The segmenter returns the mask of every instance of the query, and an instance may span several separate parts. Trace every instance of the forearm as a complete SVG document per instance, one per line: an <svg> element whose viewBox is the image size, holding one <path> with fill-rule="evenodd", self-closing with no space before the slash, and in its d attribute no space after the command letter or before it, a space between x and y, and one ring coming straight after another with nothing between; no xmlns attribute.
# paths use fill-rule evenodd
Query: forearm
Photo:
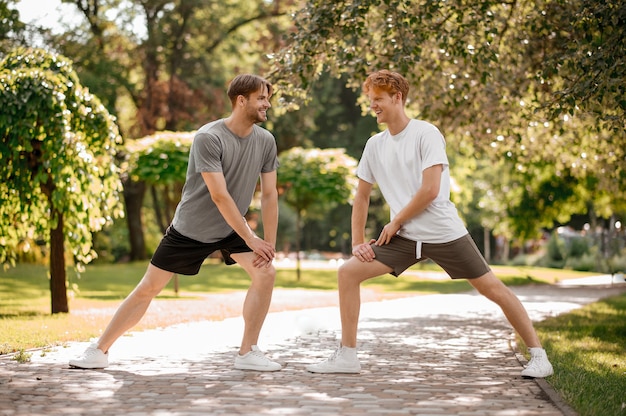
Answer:
<svg viewBox="0 0 626 416"><path fill-rule="evenodd" d="M201 172L212 199L220 213L228 225L244 240L246 244L257 256L253 263L254 267L269 267L275 255L275 248L273 244L266 241L257 236L239 210L234 200L228 190L223 174L216 172ZM276 225L270 225L270 233L275 241L275 231ZM263 192L264 195L269 193Z"/></svg>
<svg viewBox="0 0 626 416"><path fill-rule="evenodd" d="M426 190L420 189L403 209L398 212L391 221L398 223L400 225L401 225L422 213L433 201L435 198Z"/></svg>
<svg viewBox="0 0 626 416"><path fill-rule="evenodd" d="M239 210L234 201L230 196L224 196L217 198L213 198L214 201L217 207L227 224L242 238L247 242L256 237L257 237L256 233L252 230L247 221L240 213Z"/></svg>
<svg viewBox="0 0 626 416"><path fill-rule="evenodd" d="M439 193L440 187L442 167L441 165L435 165L424 170L422 184L406 206L401 209L394 217L391 222L400 227L406 222L419 215L436 199Z"/></svg>
<svg viewBox="0 0 626 416"><path fill-rule="evenodd" d="M352 246L353 247L366 241L365 230L369 205L369 200L365 200L357 197L354 201L353 206L351 218L351 224Z"/></svg>
<svg viewBox="0 0 626 416"><path fill-rule="evenodd" d="M278 223L278 216L279 212L278 205L278 197L277 192L271 194L262 196L261 201L261 211L264 235L264 239L275 247L276 243Z"/></svg>

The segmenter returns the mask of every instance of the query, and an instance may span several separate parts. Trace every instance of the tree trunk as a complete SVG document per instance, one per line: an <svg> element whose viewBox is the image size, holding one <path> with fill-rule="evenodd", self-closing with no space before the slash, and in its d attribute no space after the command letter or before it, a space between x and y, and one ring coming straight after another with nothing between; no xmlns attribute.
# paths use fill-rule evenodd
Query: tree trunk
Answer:
<svg viewBox="0 0 626 416"><path fill-rule="evenodd" d="M155 214L155 219L159 228L164 234L169 223L166 221L160 201L159 202L158 191L155 185L151 185L150 190L153 201L153 206Z"/></svg>
<svg viewBox="0 0 626 416"><path fill-rule="evenodd" d="M491 252L490 229L486 227L483 228L484 250L484 256L487 262L491 262Z"/></svg>
<svg viewBox="0 0 626 416"><path fill-rule="evenodd" d="M51 302L51 310L52 314L69 312L67 293L64 242L64 229L63 214L57 212L58 218L57 228L51 229L50 236L50 258L49 262Z"/></svg>
<svg viewBox="0 0 626 416"><path fill-rule="evenodd" d="M170 185L163 185L163 206L165 213L164 219L167 225L169 225L173 219L174 214L176 205L172 197L174 191L169 188L174 187Z"/></svg>
<svg viewBox="0 0 626 416"><path fill-rule="evenodd" d="M301 214L300 210L297 210L296 223L296 231L295 235L296 247L296 265L297 281L300 281L301 277L300 251L301 245L300 241L301 229Z"/></svg>
<svg viewBox="0 0 626 416"><path fill-rule="evenodd" d="M510 254L510 243L508 238L504 238L503 248L502 261L506 263L507 262L508 262Z"/></svg>
<svg viewBox="0 0 626 416"><path fill-rule="evenodd" d="M134 182L130 178L123 182L123 193L125 202L126 218L129 233L130 253L130 260L145 260L147 257L142 218L142 209L143 201L146 189L146 185L144 181Z"/></svg>

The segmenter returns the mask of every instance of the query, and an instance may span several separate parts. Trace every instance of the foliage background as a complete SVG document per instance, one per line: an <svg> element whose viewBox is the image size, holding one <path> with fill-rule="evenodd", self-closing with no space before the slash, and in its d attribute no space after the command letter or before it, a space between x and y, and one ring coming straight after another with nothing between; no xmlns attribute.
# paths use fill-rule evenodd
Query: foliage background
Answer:
<svg viewBox="0 0 626 416"><path fill-rule="evenodd" d="M455 184L452 196L475 239L491 261L538 261L534 254L560 226L567 225L584 236L590 249L582 255L599 270L609 270L608 264L623 252L625 200L624 55L625 2L604 3L587 0L543 0L539 2L366 0L359 2L290 1L65 0L82 18L57 32L23 23L13 8L15 0L3 1L0 52L6 55L14 46L39 42L71 59L82 83L117 117L121 135L127 144L160 131L191 132L205 122L228 113L224 91L229 79L238 72L256 72L270 77L278 86L267 128L274 132L281 153L293 147L343 148L357 160L367 137L379 130L358 90L368 70L388 67L402 72L411 80L410 114L436 123L446 136ZM132 214L95 239L115 259L147 257L169 215L158 211L168 196L154 172L124 183L124 202ZM347 251L337 239L321 231L348 219L347 205L331 209L325 218L308 218L301 240L303 250ZM371 205L371 233L375 233L387 215L386 207L376 198ZM284 205L284 233L294 233L289 205ZM143 244L138 243L136 228L145 233ZM116 236L128 236L128 244Z"/></svg>

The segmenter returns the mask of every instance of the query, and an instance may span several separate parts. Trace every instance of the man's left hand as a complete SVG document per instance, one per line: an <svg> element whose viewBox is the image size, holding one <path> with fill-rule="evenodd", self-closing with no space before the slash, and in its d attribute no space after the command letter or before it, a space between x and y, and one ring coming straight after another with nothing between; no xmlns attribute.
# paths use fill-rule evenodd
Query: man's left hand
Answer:
<svg viewBox="0 0 626 416"><path fill-rule="evenodd" d="M375 244L379 246L381 245L388 244L391 240L394 237L401 227L401 224L396 224L393 221L384 226Z"/></svg>

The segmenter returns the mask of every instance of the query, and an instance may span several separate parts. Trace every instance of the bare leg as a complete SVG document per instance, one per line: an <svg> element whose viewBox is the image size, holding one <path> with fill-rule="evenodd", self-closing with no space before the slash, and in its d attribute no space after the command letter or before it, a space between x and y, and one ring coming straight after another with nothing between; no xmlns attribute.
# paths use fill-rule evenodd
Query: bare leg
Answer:
<svg viewBox="0 0 626 416"><path fill-rule="evenodd" d="M352 257L338 269L338 284L342 333L341 345L350 348L355 348L357 341L357 330L361 304L360 293L360 286L363 281L391 272L391 268L377 261L366 262L362 262L356 258Z"/></svg>
<svg viewBox="0 0 626 416"><path fill-rule="evenodd" d="M151 302L161 291L167 285L174 273L163 270L149 263L149 265L146 272L141 281L122 303L117 310L98 342L98 348L106 353L113 343L128 330L138 323L145 313Z"/></svg>
<svg viewBox="0 0 626 416"><path fill-rule="evenodd" d="M276 272L274 266L266 267L254 267L252 262L256 254L251 253L240 253L232 255L233 259L244 268L251 278L251 283L246 296L243 307L244 332L239 352L242 356L251 350L252 345L257 345L258 339L271 302Z"/></svg>
<svg viewBox="0 0 626 416"><path fill-rule="evenodd" d="M469 283L483 295L494 302L499 305L508 320L523 340L527 347L532 348L542 346L528 314L525 308L515 294L505 285L491 271L486 274L476 279L468 279Z"/></svg>

